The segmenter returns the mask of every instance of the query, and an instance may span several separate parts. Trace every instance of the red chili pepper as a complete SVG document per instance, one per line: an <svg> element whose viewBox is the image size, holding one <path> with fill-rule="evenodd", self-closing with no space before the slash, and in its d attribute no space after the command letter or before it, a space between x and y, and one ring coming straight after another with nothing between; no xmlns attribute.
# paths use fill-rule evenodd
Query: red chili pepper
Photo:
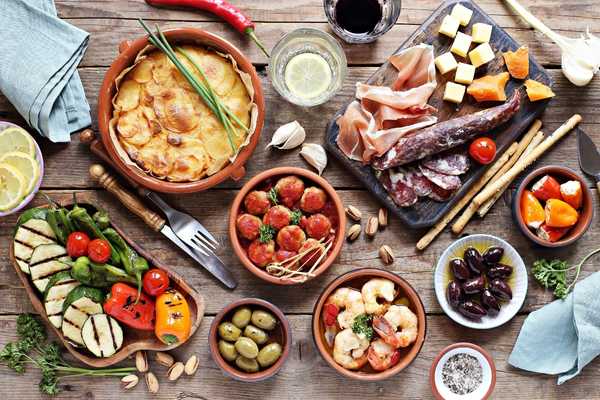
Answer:
<svg viewBox="0 0 600 400"><path fill-rule="evenodd" d="M255 34L255 24L237 8L224 0L145 0L150 5L155 6L178 7L188 7L210 12L220 17L234 27L237 31L250 37L268 58L269 56L267 50Z"/></svg>
<svg viewBox="0 0 600 400"><path fill-rule="evenodd" d="M155 302L143 292L136 304L138 293L136 288L127 285L123 283L115 283L112 287L109 295L103 306L104 312L109 315L128 326L135 329L153 331L155 326Z"/></svg>
<svg viewBox="0 0 600 400"><path fill-rule="evenodd" d="M337 315L339 314L339 309L336 305L329 303L324 306L324 321L326 326L333 326L336 322Z"/></svg>

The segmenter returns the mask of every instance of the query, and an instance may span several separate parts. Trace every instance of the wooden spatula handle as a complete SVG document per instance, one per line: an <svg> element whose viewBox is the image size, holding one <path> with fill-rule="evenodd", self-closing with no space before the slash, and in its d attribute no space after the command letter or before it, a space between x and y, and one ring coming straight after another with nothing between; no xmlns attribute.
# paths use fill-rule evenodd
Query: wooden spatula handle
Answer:
<svg viewBox="0 0 600 400"><path fill-rule="evenodd" d="M95 164L90 167L89 171L90 175L94 178L106 189L113 194L132 212L138 216L149 226L154 230L158 231L165 225L165 220L144 205L140 200L125 189L117 182L116 178L106 171L102 165L98 164Z"/></svg>
<svg viewBox="0 0 600 400"><path fill-rule="evenodd" d="M600 194L600 180L596 182L596 185L599 192Z"/></svg>

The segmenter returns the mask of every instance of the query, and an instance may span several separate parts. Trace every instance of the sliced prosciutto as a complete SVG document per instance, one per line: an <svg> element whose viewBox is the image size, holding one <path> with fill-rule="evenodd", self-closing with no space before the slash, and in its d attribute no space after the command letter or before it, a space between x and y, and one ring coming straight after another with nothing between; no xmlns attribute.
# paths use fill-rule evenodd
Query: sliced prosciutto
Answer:
<svg viewBox="0 0 600 400"><path fill-rule="evenodd" d="M339 128L337 144L347 157L368 164L375 157L380 157L395 145L400 138L413 131L425 128L437 122L437 117L431 115L437 111L426 103L436 87L433 46L420 45L405 50L391 57L389 61L398 70L398 74L391 87L370 85L358 82L356 90L356 100L349 105L344 114L336 120Z"/></svg>

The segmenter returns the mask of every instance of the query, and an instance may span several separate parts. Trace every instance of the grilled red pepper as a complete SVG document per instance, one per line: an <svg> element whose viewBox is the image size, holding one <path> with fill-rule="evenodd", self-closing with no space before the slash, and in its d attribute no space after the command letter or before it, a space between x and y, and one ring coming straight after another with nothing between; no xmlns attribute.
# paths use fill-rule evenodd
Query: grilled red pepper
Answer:
<svg viewBox="0 0 600 400"><path fill-rule="evenodd" d="M163 7L188 7L210 12L220 17L234 27L237 31L250 37L268 58L269 56L267 50L255 34L255 24L237 8L224 0L145 0L149 5Z"/></svg>
<svg viewBox="0 0 600 400"><path fill-rule="evenodd" d="M138 294L137 289L122 283L117 283L112 286L111 291L103 306L104 312L109 315L128 326L135 329L153 331L155 326L155 303L151 298L142 293L136 304Z"/></svg>

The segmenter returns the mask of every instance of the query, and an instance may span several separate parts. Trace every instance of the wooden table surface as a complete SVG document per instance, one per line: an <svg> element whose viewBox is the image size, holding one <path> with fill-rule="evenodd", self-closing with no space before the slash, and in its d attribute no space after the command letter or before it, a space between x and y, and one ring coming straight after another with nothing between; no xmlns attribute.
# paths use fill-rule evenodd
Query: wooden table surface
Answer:
<svg viewBox="0 0 600 400"><path fill-rule="evenodd" d="M258 398L264 399L347 398L399 398L423 399L432 397L428 381L430 363L442 348L454 342L467 341L481 345L493 355L498 371L494 398L554 399L599 398L600 361L592 362L579 377L558 388L556 378L525 373L508 366L507 359L519 330L528 314L552 300L551 293L544 291L530 278L528 295L521 313L503 327L483 332L460 327L445 316L435 298L432 277L434 262L455 237L445 231L424 253L417 252L414 245L423 232L407 230L397 219L391 218L390 226L372 241L361 239L351 245L345 244L338 261L320 278L300 287L283 288L265 284L246 271L231 252L226 227L228 207L240 185L260 171L278 165L306 166L297 151L277 152L263 150L274 129L296 118L306 129L309 142L322 142L328 118L353 95L355 81L366 79L439 5L439 0L404 1L401 16L392 30L372 45L345 46L349 64L349 73L341 93L325 105L310 109L296 107L282 100L274 91L266 75L264 54L225 23L206 13L149 8L142 0L55 0L61 18L91 33L88 50L78 69L95 116L98 91L104 74L116 54L119 41L143 34L135 18L142 17L165 27L188 26L206 29L229 39L254 61L262 80L267 102L267 114L261 140L247 166L247 177L238 182L229 181L212 190L187 196L168 197L169 203L190 213L211 230L223 245L221 256L240 283L235 291L227 291L167 240L150 230L89 178L88 167L97 160L75 135L71 144L56 145L39 139L46 162L43 190L57 200L70 198L72 192L86 192L108 210L121 227L160 259L177 267L190 284L202 292L207 300L206 316L198 332L190 341L174 353L182 358L196 352L200 358L200 369L194 378L185 377L174 383L167 382L164 368L153 365L162 386L158 395L149 396L143 383L130 392L124 392L115 378L65 380L60 398L110 399L125 395L141 398L189 399ZM428 327L425 345L414 363L396 377L380 383L362 383L340 377L321 359L314 346L310 329L311 313L316 299L325 285L343 272L362 267L382 267L376 252L382 243L390 245L396 256L394 264L387 268L400 274L416 288L426 306ZM207 333L213 317L227 302L248 296L264 298L279 305L288 316L293 330L293 343L290 358L277 376L260 384L239 383L223 376L209 355ZM600 78L584 88L575 88L561 75L559 50L549 40L525 26L498 0L482 0L477 3L519 42L528 45L534 56L545 66L556 83L554 90L557 95L543 115L543 130L549 133L575 112L583 115L583 128L600 145ZM257 32L270 49L284 33L296 28L309 26L329 30L320 0L234 0L257 24ZM504 196L484 220L473 221L466 229L466 233L492 233L509 241L522 254L528 266L538 257L560 257L574 263L600 243L599 216L595 216L590 229L584 237L567 249L551 251L536 248L519 233L510 215L510 196ZM0 346L15 338L15 321L19 313L33 310L8 258L10 239L16 217L0 218L0 323ZM559 32L573 36L589 26L598 28L600 9L594 1L522 0L523 4ZM378 205L370 194L335 161L331 160L323 176L336 187L345 204L355 205L366 215L377 213ZM38 398L38 371L31 370L19 377L2 365L0 395L3 399ZM569 135L535 165L560 164L578 170L575 135ZM14 108L0 95L0 118L21 122ZM584 277L600 268L600 257L585 266ZM598 192L594 189L594 201L598 211ZM43 203L39 195L34 204Z"/></svg>

